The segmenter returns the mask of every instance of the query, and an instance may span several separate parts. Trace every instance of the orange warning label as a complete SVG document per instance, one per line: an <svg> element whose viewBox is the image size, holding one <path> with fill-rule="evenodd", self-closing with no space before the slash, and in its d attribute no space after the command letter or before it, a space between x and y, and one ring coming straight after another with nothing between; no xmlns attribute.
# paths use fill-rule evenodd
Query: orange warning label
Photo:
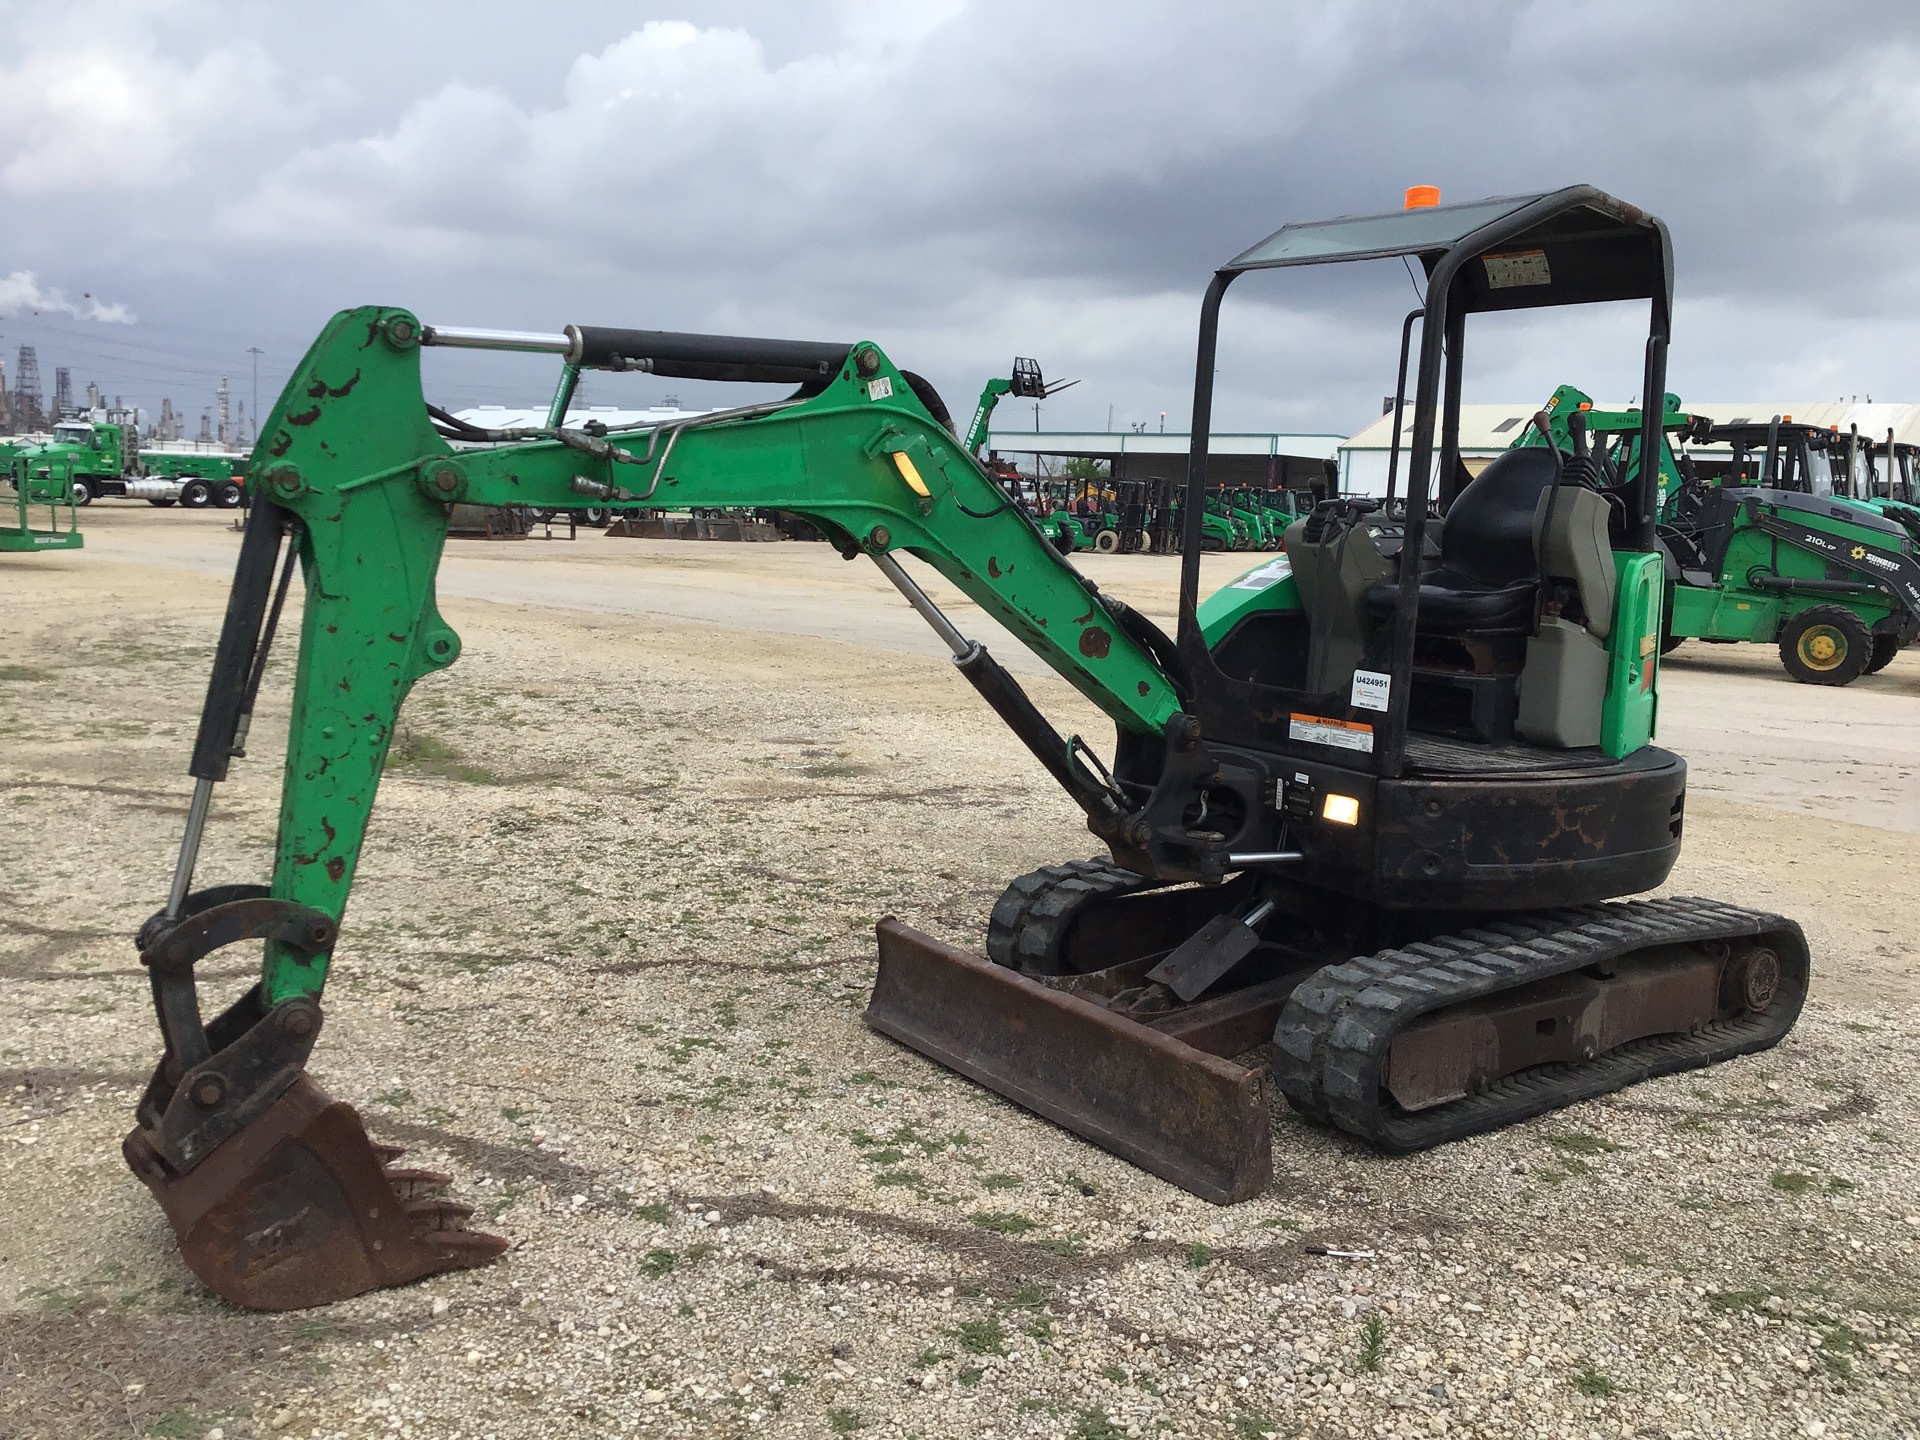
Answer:
<svg viewBox="0 0 1920 1440"><path fill-rule="evenodd" d="M1374 747L1374 732L1372 726L1364 723L1297 713L1290 715L1289 739L1320 744L1370 754Z"/></svg>

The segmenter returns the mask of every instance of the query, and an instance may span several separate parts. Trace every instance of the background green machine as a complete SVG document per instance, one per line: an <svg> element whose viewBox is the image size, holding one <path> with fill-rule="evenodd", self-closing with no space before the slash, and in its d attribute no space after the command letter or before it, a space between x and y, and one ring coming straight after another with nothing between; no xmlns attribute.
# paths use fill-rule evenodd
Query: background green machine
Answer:
<svg viewBox="0 0 1920 1440"><path fill-rule="evenodd" d="M1856 500L1836 488L1833 449L1842 436L1826 429L1777 421L1764 425L1715 426L1682 410L1678 398L1668 393L1660 428L1660 540L1666 555L1667 591L1662 647L1669 651L1685 639L1775 644L1786 672L1798 681L1838 686L1883 668L1920 633L1920 563L1912 535L1888 505ZM1597 411L1580 391L1563 385L1545 406L1549 430L1603 486L1638 474L1641 416L1637 410ZM1671 449L1674 440L1726 445L1732 453L1723 473L1704 476L1690 458ZM1535 423L1515 441L1516 447L1544 444Z"/></svg>
<svg viewBox="0 0 1920 1440"><path fill-rule="evenodd" d="M31 466L17 459L32 446L0 442L0 476L11 491L10 500L0 498L0 517L13 510L14 524L0 523L0 552L25 552L82 548L84 542L78 527L78 507L71 485L37 475ZM35 511L44 505L47 511L47 525L37 529L32 522Z"/></svg>
<svg viewBox="0 0 1920 1440"><path fill-rule="evenodd" d="M241 503L243 479L249 456L245 453L142 448L136 428L130 424L71 419L56 422L49 439L17 447L7 463L42 489L70 496L76 504L85 506L101 496L117 496L144 499L157 506L237 508Z"/></svg>

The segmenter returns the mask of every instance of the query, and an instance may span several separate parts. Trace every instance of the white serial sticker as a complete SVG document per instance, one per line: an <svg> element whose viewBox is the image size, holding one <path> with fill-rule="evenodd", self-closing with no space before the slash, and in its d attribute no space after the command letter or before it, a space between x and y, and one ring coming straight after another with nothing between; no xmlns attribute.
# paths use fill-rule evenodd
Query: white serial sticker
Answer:
<svg viewBox="0 0 1920 1440"><path fill-rule="evenodd" d="M869 401L877 401L890 398L893 392L890 377L879 377L868 382Z"/></svg>
<svg viewBox="0 0 1920 1440"><path fill-rule="evenodd" d="M1365 724L1295 713L1290 716L1289 739L1367 753L1372 753L1374 737L1372 728Z"/></svg>
<svg viewBox="0 0 1920 1440"><path fill-rule="evenodd" d="M1542 249L1496 255L1485 255L1482 261L1490 288L1498 289L1519 286L1549 285L1552 281L1547 257Z"/></svg>
<svg viewBox="0 0 1920 1440"><path fill-rule="evenodd" d="M1388 674L1357 669L1353 676L1350 703L1355 708L1384 712L1389 709L1391 678Z"/></svg>
<svg viewBox="0 0 1920 1440"><path fill-rule="evenodd" d="M1253 590L1263 590L1291 576L1291 562L1289 557L1283 555L1252 570L1231 583L1229 588Z"/></svg>

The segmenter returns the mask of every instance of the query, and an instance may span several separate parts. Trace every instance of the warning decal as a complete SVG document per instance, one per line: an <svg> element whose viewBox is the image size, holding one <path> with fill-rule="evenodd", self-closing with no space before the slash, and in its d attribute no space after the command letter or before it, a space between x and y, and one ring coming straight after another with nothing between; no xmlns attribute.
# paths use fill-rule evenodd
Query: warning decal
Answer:
<svg viewBox="0 0 1920 1440"><path fill-rule="evenodd" d="M1550 269L1544 250L1535 250L1488 256L1481 257L1489 287L1495 289L1523 286L1546 285L1551 283Z"/></svg>
<svg viewBox="0 0 1920 1440"><path fill-rule="evenodd" d="M1374 732L1370 725L1331 718L1295 713L1290 715L1289 739L1371 754L1374 744Z"/></svg>

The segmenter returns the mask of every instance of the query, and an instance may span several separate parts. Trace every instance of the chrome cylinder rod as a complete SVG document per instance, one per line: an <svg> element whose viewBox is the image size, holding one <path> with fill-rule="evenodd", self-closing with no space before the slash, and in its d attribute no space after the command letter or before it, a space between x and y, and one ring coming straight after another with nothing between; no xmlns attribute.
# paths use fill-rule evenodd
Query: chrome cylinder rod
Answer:
<svg viewBox="0 0 1920 1440"><path fill-rule="evenodd" d="M949 648L956 660L965 659L975 650L975 643L963 636L890 554L877 553L872 556L875 563Z"/></svg>
<svg viewBox="0 0 1920 1440"><path fill-rule="evenodd" d="M423 326L420 343L433 346L531 353L569 354L572 349L572 340L563 333L542 333L463 327Z"/></svg>
<svg viewBox="0 0 1920 1440"><path fill-rule="evenodd" d="M196 782L165 913L167 920L177 919L190 889L198 852L209 811L214 781L207 778L200 778Z"/></svg>
<svg viewBox="0 0 1920 1440"><path fill-rule="evenodd" d="M1304 858L1303 853L1298 851L1259 851L1230 853L1227 858L1229 867L1236 869L1257 868L1295 862Z"/></svg>

